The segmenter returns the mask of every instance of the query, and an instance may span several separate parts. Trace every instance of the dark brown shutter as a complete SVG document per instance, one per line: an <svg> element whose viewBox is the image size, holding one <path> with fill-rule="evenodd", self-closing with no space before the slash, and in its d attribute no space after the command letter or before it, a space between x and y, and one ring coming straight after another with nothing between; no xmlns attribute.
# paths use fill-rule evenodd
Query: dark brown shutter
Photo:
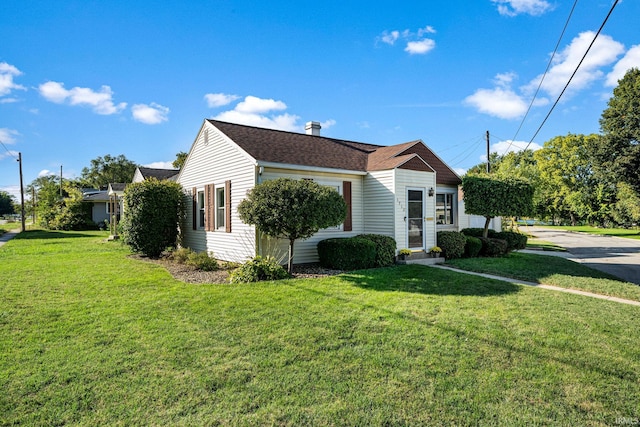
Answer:
<svg viewBox="0 0 640 427"><path fill-rule="evenodd" d="M225 183L225 232L231 233L231 181L227 180Z"/></svg>
<svg viewBox="0 0 640 427"><path fill-rule="evenodd" d="M210 184L205 186L205 231L215 231L215 188L214 184Z"/></svg>
<svg viewBox="0 0 640 427"><path fill-rule="evenodd" d="M347 206L347 215L345 220L343 224L343 231L352 231L352 186L350 181L343 181L343 197Z"/></svg>
<svg viewBox="0 0 640 427"><path fill-rule="evenodd" d="M199 215L197 203L197 188L193 186L192 191L192 213L193 217L192 222L192 228L193 230L197 230L197 222Z"/></svg>

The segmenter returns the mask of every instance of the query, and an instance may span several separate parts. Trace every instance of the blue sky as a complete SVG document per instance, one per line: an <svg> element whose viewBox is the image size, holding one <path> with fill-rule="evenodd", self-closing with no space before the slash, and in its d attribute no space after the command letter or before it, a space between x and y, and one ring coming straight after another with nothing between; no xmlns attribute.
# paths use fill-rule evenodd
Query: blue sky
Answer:
<svg viewBox="0 0 640 427"><path fill-rule="evenodd" d="M490 130L492 150L501 153L528 144L568 79L613 4L613 0L594 0L578 2L550 69L527 117L522 121L574 3L568 0L452 0L447 2L279 1L69 1L1 0L0 5L0 141L0 189L19 194L17 153L22 152L25 185L40 175L62 171L66 178L78 177L92 159L106 154L123 155L140 165L167 167L179 151L188 151L204 118L209 118L302 132L306 121L322 122L322 135L384 145L421 139L455 169L461 172L485 159L485 131ZM616 6L608 22L558 106L531 145L534 149L556 135L599 132L598 120L618 80L628 68L640 66L639 0L623 0Z"/></svg>

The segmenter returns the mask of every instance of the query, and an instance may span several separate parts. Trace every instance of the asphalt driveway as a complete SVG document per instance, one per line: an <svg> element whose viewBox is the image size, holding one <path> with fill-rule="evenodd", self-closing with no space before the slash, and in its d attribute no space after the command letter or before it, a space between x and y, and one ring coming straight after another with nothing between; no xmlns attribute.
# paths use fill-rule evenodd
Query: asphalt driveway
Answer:
<svg viewBox="0 0 640 427"><path fill-rule="evenodd" d="M528 227L527 231L534 235L537 239L549 241L568 250L567 258L584 264L592 268L609 273L629 282L640 284L640 240L629 239L563 231L552 229L546 229L542 227Z"/></svg>

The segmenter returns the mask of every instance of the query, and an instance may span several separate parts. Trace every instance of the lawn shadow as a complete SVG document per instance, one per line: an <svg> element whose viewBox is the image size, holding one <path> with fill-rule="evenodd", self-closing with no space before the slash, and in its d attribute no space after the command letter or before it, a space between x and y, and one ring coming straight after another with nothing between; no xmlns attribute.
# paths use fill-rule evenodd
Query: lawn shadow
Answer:
<svg viewBox="0 0 640 427"><path fill-rule="evenodd" d="M95 237L90 234L85 234L77 232L54 231L46 230L28 230L18 233L13 239L20 240L50 239L71 238L80 238Z"/></svg>
<svg viewBox="0 0 640 427"><path fill-rule="evenodd" d="M421 265L406 265L392 267L352 272L339 275L342 279L364 289L379 291L390 291L414 293L433 295L492 296L509 294L521 291L521 287L516 284L458 273Z"/></svg>

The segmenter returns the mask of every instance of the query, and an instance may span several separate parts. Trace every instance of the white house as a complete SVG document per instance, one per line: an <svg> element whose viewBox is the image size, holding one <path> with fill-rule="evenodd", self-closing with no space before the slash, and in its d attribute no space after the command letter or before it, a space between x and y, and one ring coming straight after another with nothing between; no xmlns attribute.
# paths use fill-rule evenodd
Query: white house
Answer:
<svg viewBox="0 0 640 427"><path fill-rule="evenodd" d="M460 177L420 140L389 146L381 146L320 136L320 123L308 122L306 134L260 128L205 119L177 179L192 199L186 222L182 227L182 245L198 251L208 251L221 260L243 261L258 254L268 255L275 250L286 250L286 242L272 242L260 235L253 226L243 223L238 216L237 207L249 190L262 181L283 177L312 180L335 189L344 197L348 207L347 219L340 226L322 230L308 240L296 242L295 263L316 262L318 258L316 247L318 241L328 238L353 236L364 233L384 234L393 237L397 243L397 249L408 248L414 251L426 251L436 244L436 231L455 230L468 226L469 220L461 208L459 193Z"/></svg>

